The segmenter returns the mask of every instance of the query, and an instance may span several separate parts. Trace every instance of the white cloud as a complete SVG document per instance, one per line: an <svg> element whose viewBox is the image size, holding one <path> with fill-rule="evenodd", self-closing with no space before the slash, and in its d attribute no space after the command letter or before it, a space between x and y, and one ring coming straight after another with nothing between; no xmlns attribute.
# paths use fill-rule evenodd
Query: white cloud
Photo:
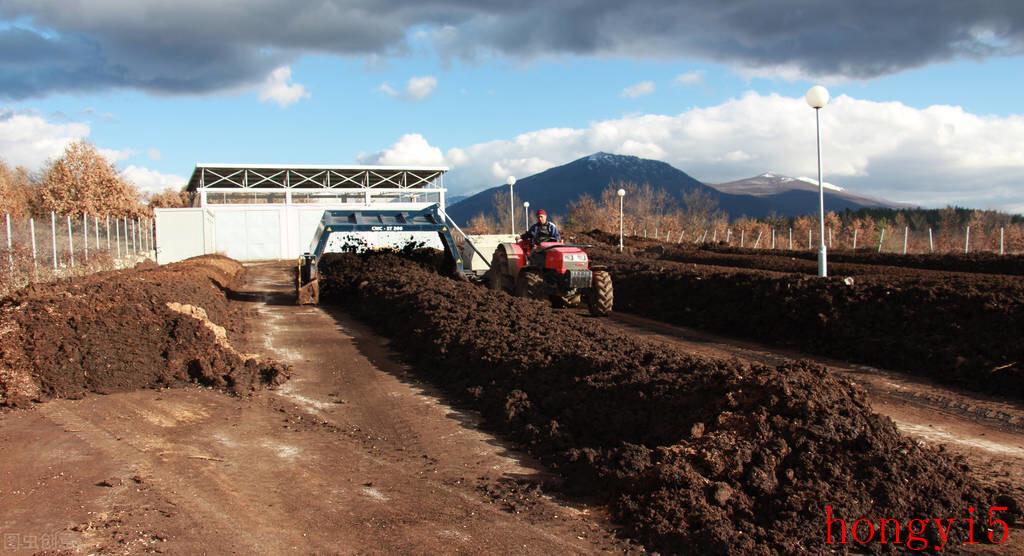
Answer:
<svg viewBox="0 0 1024 556"><path fill-rule="evenodd" d="M128 159L132 157L137 153L132 149L121 149L97 148L99 153L112 163L120 162Z"/></svg>
<svg viewBox="0 0 1024 556"><path fill-rule="evenodd" d="M146 193L156 193L168 188L179 189L187 182L187 178L176 175L163 173L147 168L134 165L128 165L121 173L126 180L136 185L141 192Z"/></svg>
<svg viewBox="0 0 1024 556"><path fill-rule="evenodd" d="M146 150L147 156L150 160L157 161L161 160L162 156L161 151L155 148L150 148Z"/></svg>
<svg viewBox="0 0 1024 556"><path fill-rule="evenodd" d="M656 84L652 81L643 81L625 88L621 91L621 96L628 98L635 98L651 94L656 90Z"/></svg>
<svg viewBox="0 0 1024 556"><path fill-rule="evenodd" d="M423 76L421 77L413 77L409 79L406 89L408 96L416 100L420 100L425 98L431 94L435 89L437 85L437 79L433 76Z"/></svg>
<svg viewBox="0 0 1024 556"><path fill-rule="evenodd" d="M393 98L403 98L408 100L417 101L422 100L430 96L437 87L438 81L436 77L432 76L420 76L418 77L411 77L407 82L403 91L399 91L386 82L378 86L377 90L382 93Z"/></svg>
<svg viewBox="0 0 1024 556"><path fill-rule="evenodd" d="M360 162L368 164L395 165L425 165L429 166L445 164L445 158L440 149L430 145L422 135L413 133L404 135L391 147L373 155L359 156Z"/></svg>
<svg viewBox="0 0 1024 556"><path fill-rule="evenodd" d="M59 156L68 144L77 140L87 138L90 133L90 127L83 123L53 123L35 114L23 113L0 109L0 156L11 166L22 166L34 170L39 169L49 159Z"/></svg>
<svg viewBox="0 0 1024 556"><path fill-rule="evenodd" d="M703 70L694 70L677 75L673 81L676 85L685 86L697 85L702 83L704 78Z"/></svg>
<svg viewBox="0 0 1024 556"><path fill-rule="evenodd" d="M814 115L802 98L750 93L718 105L692 109L677 115L639 115L595 122L584 128L548 128L510 138L449 149L447 159L453 170L447 182L458 194L496 185L509 173L522 177L600 151L661 159L706 182L721 182L756 175L769 169L791 176L816 175ZM848 191L932 207L955 203L981 208L1019 209L1024 203L1024 189L1019 178L1024 174L1024 116L978 116L959 107L938 105L921 109L894 102L865 101L840 94L821 112L825 180L843 185Z"/></svg>
<svg viewBox="0 0 1024 556"><path fill-rule="evenodd" d="M288 106L304 98L309 98L310 94L303 85L290 82L292 71L290 66L282 66L273 70L266 78L259 90L259 98L261 102L273 101L283 108Z"/></svg>

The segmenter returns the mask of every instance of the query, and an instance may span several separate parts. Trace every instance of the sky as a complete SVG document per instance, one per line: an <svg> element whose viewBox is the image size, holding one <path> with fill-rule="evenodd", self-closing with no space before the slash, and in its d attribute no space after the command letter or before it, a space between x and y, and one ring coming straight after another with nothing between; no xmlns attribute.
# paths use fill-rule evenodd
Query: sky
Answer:
<svg viewBox="0 0 1024 556"><path fill-rule="evenodd" d="M826 180L860 194L931 207L951 204L1024 213L1024 3L1014 0L935 3L931 0L747 0L547 1L441 0L253 0L164 2L151 0L0 0L0 159L38 171L71 141L88 138L145 192L181 186L197 162L438 164L452 167L445 183L454 196L501 184L507 175L522 177L600 151L664 160L706 183L726 182L767 172L807 177L816 173L814 113L802 98L810 85L825 84L833 100L821 110L823 168Z"/></svg>

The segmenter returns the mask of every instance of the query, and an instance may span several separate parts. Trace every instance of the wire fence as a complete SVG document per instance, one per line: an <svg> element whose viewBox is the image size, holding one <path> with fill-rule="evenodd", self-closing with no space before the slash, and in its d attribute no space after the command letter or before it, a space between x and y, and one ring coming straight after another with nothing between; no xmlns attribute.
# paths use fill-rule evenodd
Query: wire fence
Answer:
<svg viewBox="0 0 1024 556"><path fill-rule="evenodd" d="M981 229L968 226L954 233L947 231L938 232L934 229L912 230L908 227L898 228L883 227L875 230L844 229L839 232L827 227L825 234L825 244L830 249L906 254L955 253L987 252L1007 255L1024 253L1024 237L1018 227ZM739 227L710 227L694 230L678 230L641 227L624 229L625 236L652 239L669 243L718 244L742 248L780 250L818 250L819 236L816 228L807 229L759 227L750 230Z"/></svg>
<svg viewBox="0 0 1024 556"><path fill-rule="evenodd" d="M19 216L5 214L2 222L4 238L0 260L0 296L35 282L41 282L131 266L144 259L153 257L153 220L148 218L85 215L71 216L52 212L47 215Z"/></svg>

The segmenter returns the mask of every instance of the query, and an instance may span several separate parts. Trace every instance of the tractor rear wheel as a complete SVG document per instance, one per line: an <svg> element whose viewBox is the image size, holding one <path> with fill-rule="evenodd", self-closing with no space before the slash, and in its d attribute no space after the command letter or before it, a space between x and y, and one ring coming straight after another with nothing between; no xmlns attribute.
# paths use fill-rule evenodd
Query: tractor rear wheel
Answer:
<svg viewBox="0 0 1024 556"><path fill-rule="evenodd" d="M525 270L521 270L515 281L514 294L518 297L523 297L542 300L546 298L545 291L544 280L542 276L536 272Z"/></svg>
<svg viewBox="0 0 1024 556"><path fill-rule="evenodd" d="M489 270L487 272L487 285L489 289L497 291L505 290L508 279L505 274L508 267L507 260L507 256L499 249L492 258Z"/></svg>
<svg viewBox="0 0 1024 556"><path fill-rule="evenodd" d="M613 303L613 287L610 274L606 271L599 270L593 272L592 284L588 296L588 307L591 314L595 316L606 316L612 311Z"/></svg>

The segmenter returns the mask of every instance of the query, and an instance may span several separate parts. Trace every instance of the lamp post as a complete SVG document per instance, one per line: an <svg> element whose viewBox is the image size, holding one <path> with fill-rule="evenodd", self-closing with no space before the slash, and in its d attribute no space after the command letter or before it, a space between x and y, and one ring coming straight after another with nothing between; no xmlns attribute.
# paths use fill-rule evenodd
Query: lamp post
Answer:
<svg viewBox="0 0 1024 556"><path fill-rule="evenodd" d="M524 201L523 205L524 209L524 220L526 229L529 229L530 226L529 221L529 208L530 204L528 201Z"/></svg>
<svg viewBox="0 0 1024 556"><path fill-rule="evenodd" d="M620 200L620 229L619 248L620 254L623 250L624 222L624 198L626 191L621 188L617 190L617 194Z"/></svg>
<svg viewBox="0 0 1024 556"><path fill-rule="evenodd" d="M510 175L505 182L509 185L510 191L510 223L511 233L514 237L515 234L514 213L514 199L513 188L516 182L516 178Z"/></svg>
<svg viewBox="0 0 1024 556"><path fill-rule="evenodd" d="M818 256L818 276L827 277L827 253L824 235L825 230L824 221L824 191L822 177L821 152L820 125L819 111L830 101L829 93L825 87L817 85L810 88L805 95L806 102L815 110L816 126L819 197L819 236L820 242Z"/></svg>

